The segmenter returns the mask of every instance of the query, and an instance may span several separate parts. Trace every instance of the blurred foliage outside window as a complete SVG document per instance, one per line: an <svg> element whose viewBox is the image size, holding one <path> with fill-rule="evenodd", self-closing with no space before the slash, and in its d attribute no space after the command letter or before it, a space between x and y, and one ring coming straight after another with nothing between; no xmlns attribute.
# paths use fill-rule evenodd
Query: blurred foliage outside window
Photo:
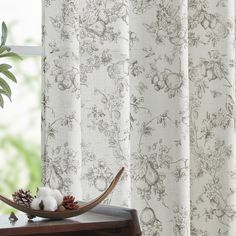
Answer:
<svg viewBox="0 0 236 236"><path fill-rule="evenodd" d="M17 84L11 83L12 93L12 103L6 101L5 108L0 110L0 194L10 197L13 192L21 188L30 190L34 193L40 184L41 176L40 149L40 122L41 116L40 112L41 72L41 56L22 56L24 61L11 60L12 69L18 80ZM32 45L39 46L41 42L41 0L1 0L0 18L0 22L5 21L8 27L9 35L7 45L13 45L30 46ZM4 204L0 202L0 214L5 214L13 210ZM3 61L8 62L4 59L0 59L0 63Z"/></svg>

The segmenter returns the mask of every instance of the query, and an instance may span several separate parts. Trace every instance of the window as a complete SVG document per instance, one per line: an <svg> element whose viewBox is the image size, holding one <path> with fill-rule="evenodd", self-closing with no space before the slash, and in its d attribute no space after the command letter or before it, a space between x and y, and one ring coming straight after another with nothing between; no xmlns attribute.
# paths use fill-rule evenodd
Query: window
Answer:
<svg viewBox="0 0 236 236"><path fill-rule="evenodd" d="M5 99L5 106L3 110L0 110L0 193L10 197L13 192L20 188L28 189L35 191L40 182L40 124L41 114L40 115L41 66L41 0L1 0L0 17L0 23L4 20L8 28L8 36L7 43L12 49L23 57L23 61L10 60L9 63L13 66L12 70L17 78L18 84L10 84L12 89L12 103ZM10 208L0 202L0 213L9 213ZM7 61L1 58L0 63L5 62Z"/></svg>

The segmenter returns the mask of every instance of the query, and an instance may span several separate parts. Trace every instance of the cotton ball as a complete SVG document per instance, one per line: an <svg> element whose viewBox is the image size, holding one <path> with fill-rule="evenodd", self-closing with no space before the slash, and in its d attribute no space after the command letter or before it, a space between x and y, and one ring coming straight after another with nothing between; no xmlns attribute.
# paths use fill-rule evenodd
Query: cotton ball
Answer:
<svg viewBox="0 0 236 236"><path fill-rule="evenodd" d="M41 187L38 189L37 196L38 197L43 197L50 196L52 191L49 187Z"/></svg>
<svg viewBox="0 0 236 236"><path fill-rule="evenodd" d="M55 198L57 202L58 207L63 201L63 196L59 190L52 190L52 192L51 196Z"/></svg>
<svg viewBox="0 0 236 236"><path fill-rule="evenodd" d="M30 205L31 208L35 210L40 210L40 204L42 200L41 198L34 198Z"/></svg>
<svg viewBox="0 0 236 236"><path fill-rule="evenodd" d="M44 207L44 211L56 211L58 207L57 202L55 198L51 196L46 196L42 198L43 203Z"/></svg>

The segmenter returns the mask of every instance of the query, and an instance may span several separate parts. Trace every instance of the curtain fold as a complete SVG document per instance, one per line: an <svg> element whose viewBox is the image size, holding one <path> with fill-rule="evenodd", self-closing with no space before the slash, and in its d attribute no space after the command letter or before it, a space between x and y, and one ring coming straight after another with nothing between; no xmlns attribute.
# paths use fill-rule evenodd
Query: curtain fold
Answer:
<svg viewBox="0 0 236 236"><path fill-rule="evenodd" d="M121 165L127 169L117 189L104 203L133 207L138 210L144 235L177 236L216 236L236 234L236 190L235 129L235 0L229 0L168 0L43 0L43 58L42 69L43 73L42 92L42 147L43 183L59 189L65 193L71 193L85 200L91 199L106 188Z"/></svg>

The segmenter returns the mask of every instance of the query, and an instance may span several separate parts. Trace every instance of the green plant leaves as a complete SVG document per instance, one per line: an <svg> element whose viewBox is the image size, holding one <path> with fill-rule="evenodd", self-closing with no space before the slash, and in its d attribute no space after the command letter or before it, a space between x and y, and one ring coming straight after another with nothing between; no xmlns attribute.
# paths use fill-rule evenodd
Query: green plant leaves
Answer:
<svg viewBox="0 0 236 236"><path fill-rule="evenodd" d="M0 77L0 86L8 95L8 97L11 97L11 89L7 82L3 79Z"/></svg>
<svg viewBox="0 0 236 236"><path fill-rule="evenodd" d="M0 78L0 107L4 108L4 104L3 95L9 98L10 102L11 100L11 93L12 95L11 89L9 85L6 80L1 77ZM11 69L11 66L7 64L0 64L0 73L4 75L8 78L14 82L17 82L15 76L8 70Z"/></svg>
<svg viewBox="0 0 236 236"><path fill-rule="evenodd" d="M0 54L1 54L6 51L9 52L11 49L8 47L4 45L3 45L1 46L0 47Z"/></svg>
<svg viewBox="0 0 236 236"><path fill-rule="evenodd" d="M3 72L8 70L12 68L10 65L6 64L0 64L0 72Z"/></svg>
<svg viewBox="0 0 236 236"><path fill-rule="evenodd" d="M5 57L12 57L17 58L21 60L22 60L22 57L21 57L17 54L13 52L9 52L1 55L0 53L0 58Z"/></svg>
<svg viewBox="0 0 236 236"><path fill-rule="evenodd" d="M4 102L3 97L0 92L0 107L4 108L2 107L4 107Z"/></svg>
<svg viewBox="0 0 236 236"><path fill-rule="evenodd" d="M6 46L5 45L7 38L7 27L4 21L2 24L2 32L0 50L0 58L14 58L22 60L22 58L17 54L13 52L11 52L11 48L10 48ZM4 102L3 95L9 98L11 102L11 93L12 95L11 89L8 83L5 78L0 77L0 107L4 108ZM0 64L0 74L4 75L5 77L13 82L17 83L17 80L15 76L10 70L12 67L11 65L5 63L1 63L3 64Z"/></svg>
<svg viewBox="0 0 236 236"><path fill-rule="evenodd" d="M17 83L16 77L15 77L13 73L8 70L6 71L0 72L3 74L11 80L16 83Z"/></svg>
<svg viewBox="0 0 236 236"><path fill-rule="evenodd" d="M1 42L1 46L4 45L5 45L7 38L7 27L5 23L6 22L2 22L2 33Z"/></svg>
<svg viewBox="0 0 236 236"><path fill-rule="evenodd" d="M11 102L11 93L12 95L11 89L7 82L3 79L0 76L0 89L1 87L0 92L1 97L0 100L0 105L3 109L4 105L4 101L2 95L5 95Z"/></svg>

